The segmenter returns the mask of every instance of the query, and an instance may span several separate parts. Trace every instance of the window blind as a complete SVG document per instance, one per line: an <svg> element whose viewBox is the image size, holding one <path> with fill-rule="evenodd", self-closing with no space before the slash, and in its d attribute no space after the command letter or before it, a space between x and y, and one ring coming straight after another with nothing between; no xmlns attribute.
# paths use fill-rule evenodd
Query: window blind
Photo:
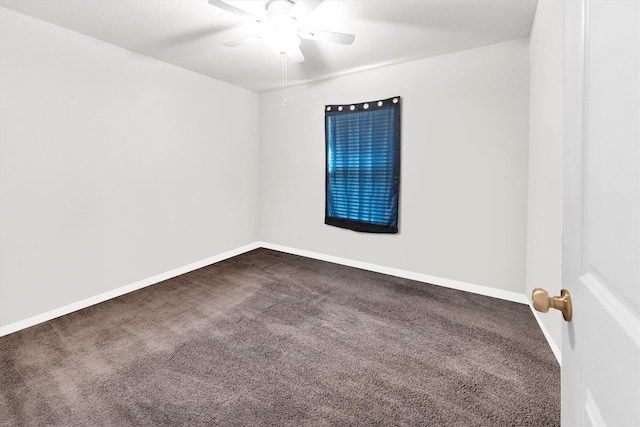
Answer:
<svg viewBox="0 0 640 427"><path fill-rule="evenodd" d="M326 161L326 186L325 223L357 231L381 233L398 233L398 212L400 157L400 96L385 100L347 105L327 105L325 109Z"/></svg>

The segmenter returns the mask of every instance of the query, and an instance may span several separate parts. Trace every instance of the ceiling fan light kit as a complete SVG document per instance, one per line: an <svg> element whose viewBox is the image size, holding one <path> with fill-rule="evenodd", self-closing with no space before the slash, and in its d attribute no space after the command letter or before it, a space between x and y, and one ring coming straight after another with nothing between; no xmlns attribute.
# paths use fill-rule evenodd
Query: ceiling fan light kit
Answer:
<svg viewBox="0 0 640 427"><path fill-rule="evenodd" d="M296 26L297 22L295 18L289 15L294 4L287 0L273 0L267 4L267 16L271 25L267 30L264 37L267 42L274 52L282 56L289 54L299 48L302 39L297 35Z"/></svg>
<svg viewBox="0 0 640 427"><path fill-rule="evenodd" d="M275 30L268 33L265 37L266 41L274 52L282 56L285 56L293 52L298 49L301 43L300 37L295 34L288 31L283 31L276 28Z"/></svg>

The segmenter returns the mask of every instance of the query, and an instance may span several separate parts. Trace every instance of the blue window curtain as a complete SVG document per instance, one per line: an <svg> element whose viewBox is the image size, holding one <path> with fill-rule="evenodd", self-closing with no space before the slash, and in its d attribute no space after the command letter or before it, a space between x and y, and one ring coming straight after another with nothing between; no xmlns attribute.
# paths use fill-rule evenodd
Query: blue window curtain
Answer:
<svg viewBox="0 0 640 427"><path fill-rule="evenodd" d="M362 232L383 233L398 233L398 214L400 162L400 97L394 97L389 99L356 104L325 106L326 174L325 223L326 224Z"/></svg>

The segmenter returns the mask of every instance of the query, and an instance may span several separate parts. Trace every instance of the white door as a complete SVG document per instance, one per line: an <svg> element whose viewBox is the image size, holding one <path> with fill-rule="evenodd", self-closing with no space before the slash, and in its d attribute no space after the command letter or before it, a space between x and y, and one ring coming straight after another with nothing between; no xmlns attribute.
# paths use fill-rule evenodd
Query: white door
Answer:
<svg viewBox="0 0 640 427"><path fill-rule="evenodd" d="M565 121L563 272L563 286L570 291L573 303L573 320L564 323L562 342L562 426L640 426L640 97L640 0L565 0L565 45L564 49Z"/></svg>

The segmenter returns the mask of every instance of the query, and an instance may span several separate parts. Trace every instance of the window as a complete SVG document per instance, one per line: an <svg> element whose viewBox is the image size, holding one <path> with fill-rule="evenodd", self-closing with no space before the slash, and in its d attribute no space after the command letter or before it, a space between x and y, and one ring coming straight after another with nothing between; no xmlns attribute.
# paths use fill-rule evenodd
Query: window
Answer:
<svg viewBox="0 0 640 427"><path fill-rule="evenodd" d="M325 112L326 161L326 183L325 224L351 229L356 231L378 233L398 233L398 214L400 155L400 96L385 100L351 105L326 105Z"/></svg>

